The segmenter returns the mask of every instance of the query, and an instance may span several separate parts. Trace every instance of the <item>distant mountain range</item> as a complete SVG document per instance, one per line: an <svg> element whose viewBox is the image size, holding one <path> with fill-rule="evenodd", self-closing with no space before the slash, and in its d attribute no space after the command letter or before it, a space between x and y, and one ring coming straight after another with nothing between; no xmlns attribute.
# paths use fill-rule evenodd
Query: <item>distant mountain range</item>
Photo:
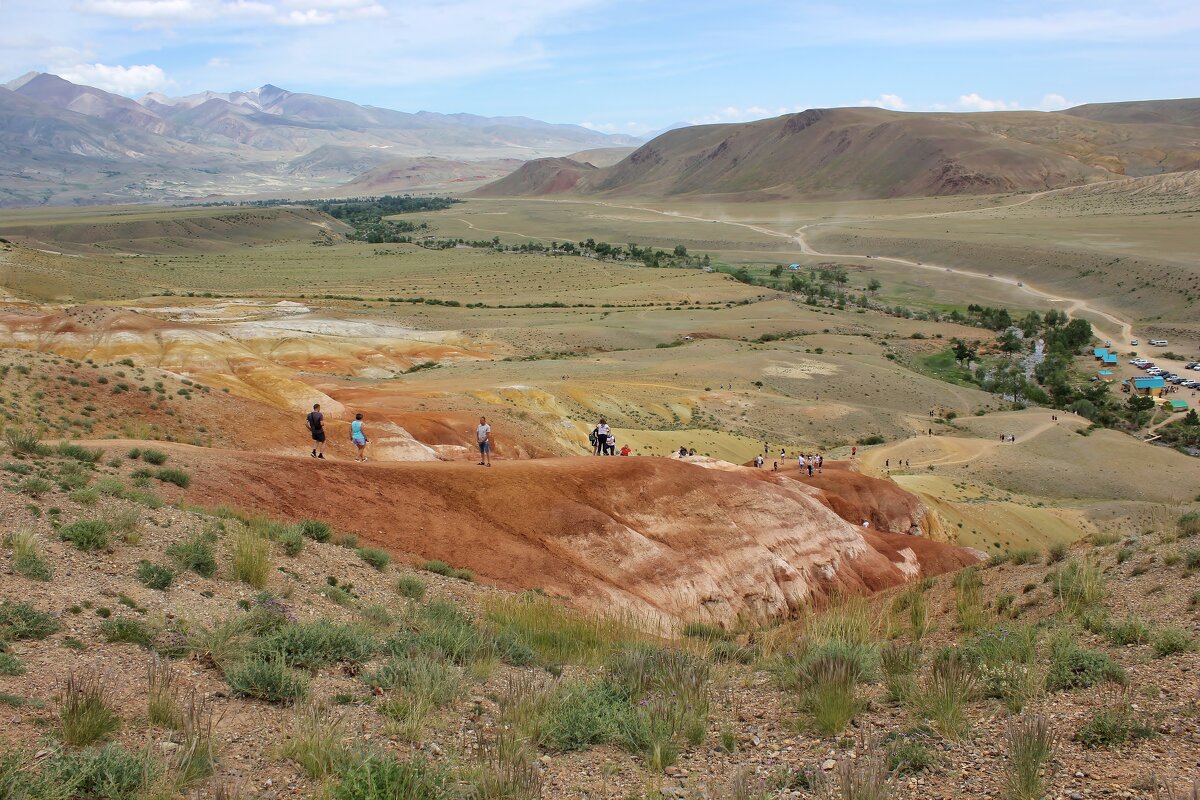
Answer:
<svg viewBox="0 0 1200 800"><path fill-rule="evenodd" d="M282 89L272 85L231 93L205 92L180 98L151 93L137 101L44 73L30 73L0 87L0 206L157 201L225 196L276 195L328 192L362 177L383 191L393 190L377 177L393 171L403 176L396 188L411 189L426 185L412 166L431 165L431 184L466 179L481 182L504 174L520 161L590 149L640 144L633 137L603 134L580 126L552 124L522 117L483 117L469 114L407 113Z"/></svg>
<svg viewBox="0 0 1200 800"><path fill-rule="evenodd" d="M799 197L847 199L1034 191L1115 179L1200 169L1200 98L1087 105L1060 112L912 113L870 108L816 109L748 123L692 126L667 132L642 145L618 163L606 167L560 156L528 161L519 170L476 191L477 196L538 196L561 194L655 197L713 196L729 200L763 200Z"/></svg>

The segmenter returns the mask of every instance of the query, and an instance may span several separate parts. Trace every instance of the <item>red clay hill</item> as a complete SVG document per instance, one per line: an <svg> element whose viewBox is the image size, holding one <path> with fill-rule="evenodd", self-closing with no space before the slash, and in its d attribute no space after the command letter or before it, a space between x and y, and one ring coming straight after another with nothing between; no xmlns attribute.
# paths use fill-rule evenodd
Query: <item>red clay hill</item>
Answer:
<svg viewBox="0 0 1200 800"><path fill-rule="evenodd" d="M318 518L357 535L362 543L472 569L481 580L509 589L540 589L588 609L623 609L655 619L698 619L728 623L740 616L764 618L791 614L834 593L865 593L968 565L979 558L974 552L918 536L860 527L838 516L833 505L858 518L901 518L905 532L913 514L864 506L850 509L848 497L782 477L734 466L718 469L666 458L549 458L498 462L490 469L463 462L360 464L169 445L173 461L194 476L185 500L204 506L225 505L293 519ZM879 489L892 507L903 492L888 482L844 472L848 484Z"/></svg>

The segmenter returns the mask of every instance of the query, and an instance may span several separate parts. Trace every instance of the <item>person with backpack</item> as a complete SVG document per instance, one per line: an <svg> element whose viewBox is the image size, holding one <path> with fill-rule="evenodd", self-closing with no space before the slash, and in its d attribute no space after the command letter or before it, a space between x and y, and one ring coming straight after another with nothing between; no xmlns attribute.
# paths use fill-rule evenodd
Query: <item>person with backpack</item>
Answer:
<svg viewBox="0 0 1200 800"><path fill-rule="evenodd" d="M314 444L311 454L313 458L324 459L324 450L326 438L325 432L323 426L323 413L322 415L320 404L314 404L312 411L307 414L306 420L309 431Z"/></svg>

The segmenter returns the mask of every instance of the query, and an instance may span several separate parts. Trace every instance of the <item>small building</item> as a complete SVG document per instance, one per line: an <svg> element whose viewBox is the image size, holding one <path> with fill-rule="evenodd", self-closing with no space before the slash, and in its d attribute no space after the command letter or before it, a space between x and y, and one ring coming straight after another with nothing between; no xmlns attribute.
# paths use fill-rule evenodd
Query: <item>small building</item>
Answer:
<svg viewBox="0 0 1200 800"><path fill-rule="evenodd" d="M1098 360L1103 360L1108 354L1108 350L1105 348L1094 348L1093 353L1094 357Z"/></svg>
<svg viewBox="0 0 1200 800"><path fill-rule="evenodd" d="M1107 353L1102 359L1103 364L1106 366L1114 366L1118 364L1118 356L1114 353Z"/></svg>
<svg viewBox="0 0 1200 800"><path fill-rule="evenodd" d="M1099 380L1108 383L1115 381L1115 373L1111 370L1103 369L1097 372L1097 376Z"/></svg>
<svg viewBox="0 0 1200 800"><path fill-rule="evenodd" d="M1188 410L1188 403L1181 399L1169 399L1163 401L1162 406L1165 409L1172 412L1183 412Z"/></svg>
<svg viewBox="0 0 1200 800"><path fill-rule="evenodd" d="M1145 377L1134 377L1132 380L1134 390L1141 394L1149 396L1157 396L1161 395L1166 386L1165 379L1159 377L1147 376Z"/></svg>

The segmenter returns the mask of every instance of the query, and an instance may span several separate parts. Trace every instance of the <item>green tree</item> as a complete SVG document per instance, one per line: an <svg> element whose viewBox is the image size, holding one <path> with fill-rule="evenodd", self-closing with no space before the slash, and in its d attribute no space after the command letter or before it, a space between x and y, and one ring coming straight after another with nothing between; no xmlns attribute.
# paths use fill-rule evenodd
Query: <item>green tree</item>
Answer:
<svg viewBox="0 0 1200 800"><path fill-rule="evenodd" d="M783 272L783 265L775 265L770 271L770 275L775 278L781 277Z"/></svg>
<svg viewBox="0 0 1200 800"><path fill-rule="evenodd" d="M867 290L872 293L877 293L880 289L882 285L878 279L873 278L868 281L867 286Z"/></svg>
<svg viewBox="0 0 1200 800"><path fill-rule="evenodd" d="M1155 407L1155 401L1153 397L1144 395L1139 395L1135 394L1130 397L1126 404L1127 414L1130 420L1136 427L1140 427L1144 426L1149 412Z"/></svg>
<svg viewBox="0 0 1200 800"><path fill-rule="evenodd" d="M674 256L678 258L685 258L687 255L687 250L685 246L681 244L677 244L674 248Z"/></svg>

